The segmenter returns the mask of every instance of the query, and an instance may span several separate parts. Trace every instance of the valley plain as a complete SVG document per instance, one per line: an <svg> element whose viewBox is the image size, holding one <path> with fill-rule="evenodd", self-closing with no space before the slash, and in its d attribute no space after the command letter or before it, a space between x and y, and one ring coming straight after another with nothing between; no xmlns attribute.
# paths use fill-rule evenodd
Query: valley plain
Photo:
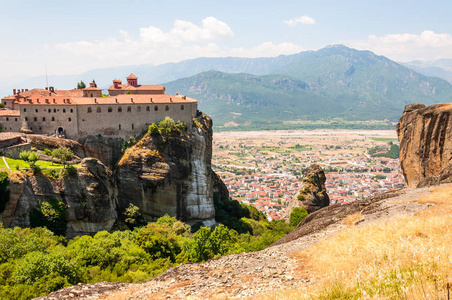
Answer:
<svg viewBox="0 0 452 300"><path fill-rule="evenodd" d="M300 180L303 172L313 163L319 164L325 171L327 177L326 186L332 204L337 203L347 203L386 191L403 187L404 181L400 167L399 160L385 157L373 157L368 153L369 149L376 148L384 152L390 149L390 143L398 144L395 130L287 130L279 131L214 132L212 165L214 170L218 173L227 186L231 197L243 203L250 204L263 211L272 219L281 219L285 213L285 208L292 198L298 193Z"/></svg>

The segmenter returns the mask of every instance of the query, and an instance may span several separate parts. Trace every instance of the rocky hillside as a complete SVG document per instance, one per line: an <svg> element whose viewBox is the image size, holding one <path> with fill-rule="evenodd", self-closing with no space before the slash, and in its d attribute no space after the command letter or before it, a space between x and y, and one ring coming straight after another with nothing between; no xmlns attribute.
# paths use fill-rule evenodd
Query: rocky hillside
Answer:
<svg viewBox="0 0 452 300"><path fill-rule="evenodd" d="M402 169L407 185L414 188L420 184L425 185L425 181L445 180L449 172L447 167L450 165L452 157L452 104L447 104L438 104L427 107L422 104L415 104L407 105L397 126L397 131L400 144L400 160ZM440 178L431 178L439 175L445 172Z"/></svg>
<svg viewBox="0 0 452 300"><path fill-rule="evenodd" d="M191 131L168 135L158 134L154 136L146 134L134 145L127 149L116 167L112 170L96 158L83 158L80 169L75 173L71 172L63 178L51 178L40 173L36 174L20 172L15 172L10 175L10 198L0 216L0 220L4 226L11 227L15 226L24 227L30 226L29 214L41 201L55 198L67 205L68 237L85 234L92 234L101 230L110 230L119 224L123 218L122 214L129 205L133 204L138 207L145 221L152 221L166 214L176 217L191 224L201 220L207 225L212 225L215 221L213 194L215 190L220 197L228 198L227 189L211 168L212 146L212 121L207 115L200 113L196 119L197 125ZM74 142L69 145L79 156L92 155L110 164L117 160L121 144L116 140L88 137L81 144ZM58 139L34 138L33 145L41 148L58 146Z"/></svg>

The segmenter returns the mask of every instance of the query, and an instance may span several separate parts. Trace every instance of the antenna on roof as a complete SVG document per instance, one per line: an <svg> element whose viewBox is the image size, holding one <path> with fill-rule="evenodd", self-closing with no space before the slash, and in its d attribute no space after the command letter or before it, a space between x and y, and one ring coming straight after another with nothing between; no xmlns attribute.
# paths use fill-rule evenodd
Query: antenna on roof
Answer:
<svg viewBox="0 0 452 300"><path fill-rule="evenodd" d="M46 63L45 64L45 68L46 82L46 87L48 88L49 87L48 82L47 70Z"/></svg>

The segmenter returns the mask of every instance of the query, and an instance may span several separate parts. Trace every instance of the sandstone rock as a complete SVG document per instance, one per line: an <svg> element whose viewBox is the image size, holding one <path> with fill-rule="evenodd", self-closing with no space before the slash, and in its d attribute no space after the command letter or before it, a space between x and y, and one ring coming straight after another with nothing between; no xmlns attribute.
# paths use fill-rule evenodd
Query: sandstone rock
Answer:
<svg viewBox="0 0 452 300"><path fill-rule="evenodd" d="M83 145L86 157L93 157L98 159L108 166L112 168L117 161L118 161L122 154L121 152L121 148L124 141L119 138L108 137L102 136L94 136L90 135L78 141Z"/></svg>
<svg viewBox="0 0 452 300"><path fill-rule="evenodd" d="M295 195L287 208L286 212L285 220L289 222L290 214L295 207L304 207L308 213L312 213L320 209L329 205L330 203L329 197L326 191L325 184L326 179L325 174L322 168L318 164L314 164L309 167L308 171L304 174L300 188L299 194Z"/></svg>
<svg viewBox="0 0 452 300"><path fill-rule="evenodd" d="M425 178L437 175L450 164L452 157L452 104L437 104L427 107L422 104L412 104L406 106L403 114L397 126L397 132L400 143L400 162L407 186L411 187L415 187ZM422 184L428 184L427 182Z"/></svg>
<svg viewBox="0 0 452 300"><path fill-rule="evenodd" d="M212 145L212 138L211 119L204 114L197 118L203 128L194 127L192 131L175 136L147 136L135 145L127 150L118 165L116 178L117 182L119 206L122 211L131 203L139 207L146 221L153 221L167 213L190 224L201 220L207 225L213 225L215 214L213 201L214 179L214 173L211 169Z"/></svg>

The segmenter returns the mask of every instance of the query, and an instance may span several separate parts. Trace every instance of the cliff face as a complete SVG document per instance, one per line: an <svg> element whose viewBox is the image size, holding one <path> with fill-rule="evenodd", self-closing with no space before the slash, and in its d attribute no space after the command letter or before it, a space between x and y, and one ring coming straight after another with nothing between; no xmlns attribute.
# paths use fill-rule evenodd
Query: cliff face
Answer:
<svg viewBox="0 0 452 300"><path fill-rule="evenodd" d="M214 174L211 168L212 146L212 121L207 115L201 115L197 121L203 126L199 128L194 127L190 133L162 136L146 136L135 145L127 150L118 165L117 175L118 197L120 209L124 210L130 202L138 206L146 221L152 221L163 215L168 214L189 223L193 223L197 221L203 221L207 225L213 225L215 216L213 200L214 182Z"/></svg>
<svg viewBox="0 0 452 300"><path fill-rule="evenodd" d="M67 176L61 180L52 180L42 175L14 177L10 182L10 198L3 213L0 215L0 219L6 227L30 227L29 212L37 206L39 201L45 201L53 197L63 201L67 207L68 222L67 237L84 234L91 234L101 230L111 230L117 217L116 208L116 190L111 171L96 159L86 157L82 162L77 174Z"/></svg>
<svg viewBox="0 0 452 300"><path fill-rule="evenodd" d="M287 222L290 218L291 211L296 207L304 207L309 214L314 212L324 207L329 206L330 202L328 194L327 194L325 185L326 177L324 171L318 164L314 164L309 167L308 171L304 174L302 182L300 186L300 190L299 194L295 195L287 208L286 213L285 219Z"/></svg>
<svg viewBox="0 0 452 300"><path fill-rule="evenodd" d="M30 225L29 212L36 207L39 201L54 197L66 203L68 215L67 237L84 234L92 234L101 230L111 230L121 213L132 203L140 208L141 213L146 221L153 221L167 213L189 223L203 221L206 226L214 225L215 219L213 193L217 192L223 198L229 196L227 189L211 168L212 146L212 121L208 116L201 114L196 118L199 126L181 134L152 136L146 135L135 145L126 150L114 172L96 158L84 158L77 173L55 181L43 175L34 176L16 172L10 183L10 199L7 203L6 208L0 215L0 221L7 227L26 227ZM85 152L109 162L117 155L118 146L116 141L105 142L102 138L91 137L82 141Z"/></svg>
<svg viewBox="0 0 452 300"><path fill-rule="evenodd" d="M400 161L402 169L408 187L415 187L428 178L439 175L450 163L452 158L452 104L438 104L427 107L422 104L412 104L406 106L403 114L397 126L397 132L400 143Z"/></svg>

